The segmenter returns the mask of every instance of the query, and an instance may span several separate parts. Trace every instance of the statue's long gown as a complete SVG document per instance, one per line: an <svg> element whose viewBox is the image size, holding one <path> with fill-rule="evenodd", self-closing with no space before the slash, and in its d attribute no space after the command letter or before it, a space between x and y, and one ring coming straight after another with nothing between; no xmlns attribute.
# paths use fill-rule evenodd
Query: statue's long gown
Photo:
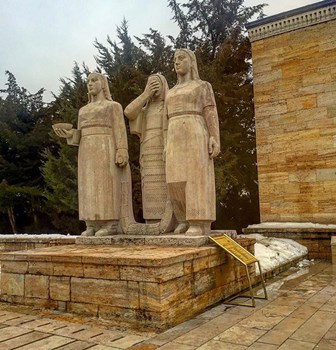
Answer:
<svg viewBox="0 0 336 350"><path fill-rule="evenodd" d="M140 152L141 183L142 189L143 217L147 220L153 219L160 220L165 210L167 199L167 195L165 169L165 164L163 160L163 152L164 148L163 131L164 101L160 101L154 102L150 102L134 120L129 121L131 133L139 136L141 145Z"/></svg>
<svg viewBox="0 0 336 350"><path fill-rule="evenodd" d="M219 136L218 119L215 101L211 85L203 80L193 80L183 84L178 84L168 92L166 103L168 122L166 159L166 177L169 196L185 214L185 220L199 220L214 221L216 217L216 209L214 163L209 157L208 142L211 135L219 143Z"/></svg>
<svg viewBox="0 0 336 350"><path fill-rule="evenodd" d="M121 207L121 181L124 169L119 167L115 163L116 153L117 149L128 149L126 131L121 104L111 101L105 100L98 102L90 103L79 110L78 128L71 142L73 144L79 144L78 163L78 184L79 216L80 220L119 220Z"/></svg>

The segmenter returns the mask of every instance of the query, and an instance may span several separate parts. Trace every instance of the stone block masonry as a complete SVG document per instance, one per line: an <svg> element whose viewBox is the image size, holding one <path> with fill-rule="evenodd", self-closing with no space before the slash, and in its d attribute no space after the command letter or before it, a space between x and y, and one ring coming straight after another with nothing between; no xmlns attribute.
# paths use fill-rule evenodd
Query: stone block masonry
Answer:
<svg viewBox="0 0 336 350"><path fill-rule="evenodd" d="M248 24L249 34L252 44L256 129L261 222L294 222L335 223L336 211L336 6L334 1L322 1L318 3Z"/></svg>
<svg viewBox="0 0 336 350"><path fill-rule="evenodd" d="M221 249L214 246L196 247L126 246L76 245L53 247L17 252L3 253L0 257L2 268L0 301L53 309L115 321L116 325L151 330L166 329L193 317L208 307L248 287L245 270ZM239 239L239 243L253 253L255 239ZM251 266L252 279L256 280L254 266Z"/></svg>

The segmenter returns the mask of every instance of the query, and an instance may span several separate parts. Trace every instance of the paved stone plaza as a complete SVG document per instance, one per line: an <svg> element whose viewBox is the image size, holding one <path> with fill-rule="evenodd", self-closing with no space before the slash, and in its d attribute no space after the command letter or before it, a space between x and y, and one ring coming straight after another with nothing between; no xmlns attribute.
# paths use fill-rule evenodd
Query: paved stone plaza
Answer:
<svg viewBox="0 0 336 350"><path fill-rule="evenodd" d="M144 350L192 350L196 349L207 350L216 350L225 349L232 350L255 349L259 350L288 349L292 350L307 349L336 349L336 266L325 262L316 262L308 267L291 269L268 281L267 285L269 300L258 300L256 308L232 306L221 304L180 325L160 334L136 332L113 328L106 322L76 317L65 314L34 310L30 308L0 304L0 350L16 349L49 350L53 349L72 350L90 349L95 350L121 349Z"/></svg>

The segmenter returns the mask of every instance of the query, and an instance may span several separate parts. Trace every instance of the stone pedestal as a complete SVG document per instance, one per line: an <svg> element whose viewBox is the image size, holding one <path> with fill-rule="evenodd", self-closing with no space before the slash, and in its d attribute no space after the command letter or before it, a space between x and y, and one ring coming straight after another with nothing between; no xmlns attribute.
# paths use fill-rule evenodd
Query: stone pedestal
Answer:
<svg viewBox="0 0 336 350"><path fill-rule="evenodd" d="M77 245L43 248L27 251L4 253L0 255L2 273L1 278L1 301L42 307L114 320L117 324L140 329L161 330L175 325L188 319L224 298L239 292L247 287L247 280L244 269L221 249L214 246L194 247L185 247L86 245ZM239 239L239 243L252 252L254 251L254 239ZM255 280L254 266L251 266L252 276Z"/></svg>

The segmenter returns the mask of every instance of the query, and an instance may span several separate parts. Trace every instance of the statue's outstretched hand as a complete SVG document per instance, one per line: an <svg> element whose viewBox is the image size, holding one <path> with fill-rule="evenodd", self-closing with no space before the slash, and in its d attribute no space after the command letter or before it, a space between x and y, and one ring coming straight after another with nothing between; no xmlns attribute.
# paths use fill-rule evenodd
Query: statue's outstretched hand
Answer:
<svg viewBox="0 0 336 350"><path fill-rule="evenodd" d="M128 150L126 149L118 149L116 153L116 154L115 165L116 163L119 167L123 167L127 165L129 159Z"/></svg>
<svg viewBox="0 0 336 350"><path fill-rule="evenodd" d="M74 133L74 129L69 130L58 128L54 128L54 132L55 132L57 136L64 138L70 138L72 137Z"/></svg>
<svg viewBox="0 0 336 350"><path fill-rule="evenodd" d="M212 135L209 139L209 153L210 159L217 157L220 152L220 149L218 144L213 136Z"/></svg>

